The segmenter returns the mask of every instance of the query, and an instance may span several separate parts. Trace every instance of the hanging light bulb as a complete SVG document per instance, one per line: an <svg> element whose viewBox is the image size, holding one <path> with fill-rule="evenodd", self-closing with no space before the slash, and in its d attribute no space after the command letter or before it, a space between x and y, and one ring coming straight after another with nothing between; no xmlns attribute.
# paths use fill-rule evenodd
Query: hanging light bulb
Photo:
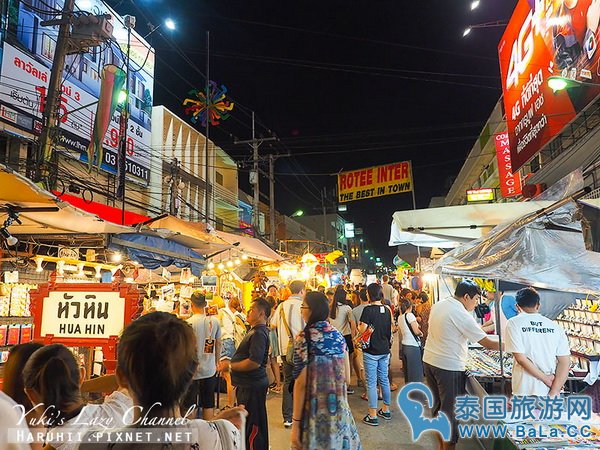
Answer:
<svg viewBox="0 0 600 450"><path fill-rule="evenodd" d="M211 270L215 268L215 264L213 262L209 262L211 263L208 263L207 267L210 271Z"/></svg>
<svg viewBox="0 0 600 450"><path fill-rule="evenodd" d="M218 265L218 269L222 271L223 270L225 269L224 263L223 265L222 263Z"/></svg>
<svg viewBox="0 0 600 450"><path fill-rule="evenodd" d="M112 255L111 260L114 262L120 262L122 259L122 257L121 253L117 252L116 252Z"/></svg>
<svg viewBox="0 0 600 450"><path fill-rule="evenodd" d="M241 263L241 261L238 257L235 261L235 265L240 265Z"/></svg>
<svg viewBox="0 0 600 450"><path fill-rule="evenodd" d="M39 257L34 258L34 260L36 264L36 272L42 272L43 270L42 266L43 258L38 256Z"/></svg>
<svg viewBox="0 0 600 450"><path fill-rule="evenodd" d="M241 258L243 259L241 260L247 260L248 258L248 256L244 254Z"/></svg>
<svg viewBox="0 0 600 450"><path fill-rule="evenodd" d="M228 268L229 268L233 267L234 263L231 261L227 261L226 264Z"/></svg>

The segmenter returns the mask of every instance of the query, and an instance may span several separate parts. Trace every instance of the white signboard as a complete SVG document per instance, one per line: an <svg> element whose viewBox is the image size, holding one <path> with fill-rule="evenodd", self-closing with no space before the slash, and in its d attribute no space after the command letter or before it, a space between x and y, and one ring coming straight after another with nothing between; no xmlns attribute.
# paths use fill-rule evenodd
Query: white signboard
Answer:
<svg viewBox="0 0 600 450"><path fill-rule="evenodd" d="M13 15L3 48L0 90L0 120L11 124L17 128L36 135L40 133L42 125L42 113L48 86L58 31L58 27L42 27L38 24L46 18L40 16L40 11L29 8L25 2L18 2ZM105 64L123 65L127 51L127 33L123 25L123 19L100 0L82 2L77 8L95 14L110 14L116 43L106 44L93 48L87 53L69 55L66 62L59 110L61 118L58 146L69 155L87 162L87 149L93 129L97 100L99 95L102 70ZM148 182L150 178L151 154L151 113L153 101L154 51L134 30L131 36L130 117L127 129L127 174ZM119 141L119 113L118 109L113 116L104 140L103 169L115 173L117 169L117 152ZM62 9L62 3L57 0L49 0L39 7Z"/></svg>
<svg viewBox="0 0 600 450"><path fill-rule="evenodd" d="M107 339L111 337L120 335L123 328L125 312L125 301L118 292L96 292L90 291L76 292L52 291L43 301L43 309L41 325L41 336L52 335L56 338L88 338Z"/></svg>

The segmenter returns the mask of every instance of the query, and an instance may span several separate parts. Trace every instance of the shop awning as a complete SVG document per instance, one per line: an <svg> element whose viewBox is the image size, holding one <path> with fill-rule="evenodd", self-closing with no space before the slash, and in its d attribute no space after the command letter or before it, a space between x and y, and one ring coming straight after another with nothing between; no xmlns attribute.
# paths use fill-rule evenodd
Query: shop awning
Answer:
<svg viewBox="0 0 600 450"><path fill-rule="evenodd" d="M504 222L513 220L526 214L545 208L554 202L548 201L533 201L529 202L498 203L488 204L475 204L394 212L389 244L391 246L407 243L418 245L426 243L429 239L419 240L427 236L442 240L438 243L443 245L426 245L441 247L453 243L467 241L480 238L488 233L496 226ZM430 240L429 244L434 244L436 240Z"/></svg>
<svg viewBox="0 0 600 450"><path fill-rule="evenodd" d="M231 248L231 244L217 235L207 232L205 224L196 222L190 222L169 215L165 215L144 225L141 229L145 227L149 228L162 237L172 240L188 247L203 255L207 255Z"/></svg>
<svg viewBox="0 0 600 450"><path fill-rule="evenodd" d="M234 246L237 251L246 255L252 258L264 261L282 261L285 259L260 240L249 236L238 235L221 231L213 231L214 234L231 245Z"/></svg>
<svg viewBox="0 0 600 450"><path fill-rule="evenodd" d="M23 224L13 223L9 229L10 233L15 235L64 234L98 234L115 233L130 231L130 227L124 227L108 222L97 216L81 210L61 200L38 186L28 179L0 164L0 224L7 218L6 208L13 205L19 213L19 219ZM43 208L48 210L36 212L34 208Z"/></svg>
<svg viewBox="0 0 600 450"><path fill-rule="evenodd" d="M126 252L130 258L141 263L145 268L152 269L156 269L160 267L168 267L172 265L180 268L187 267L191 268L192 273L199 276L204 266L205 261L202 255L179 243L163 238L142 233L124 233L113 236L110 240L110 248L117 248Z"/></svg>

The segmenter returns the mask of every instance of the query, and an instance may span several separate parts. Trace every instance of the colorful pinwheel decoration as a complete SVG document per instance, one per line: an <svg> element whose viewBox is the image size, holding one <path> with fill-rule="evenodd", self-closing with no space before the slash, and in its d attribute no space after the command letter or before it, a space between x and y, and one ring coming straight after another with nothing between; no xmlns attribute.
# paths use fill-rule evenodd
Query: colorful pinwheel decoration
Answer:
<svg viewBox="0 0 600 450"><path fill-rule="evenodd" d="M220 121L228 119L230 116L228 112L233 109L235 103L226 100L227 89L224 85L218 86L214 81L209 81L209 97L207 102L206 91L196 89L192 90L187 94L193 98L186 98L183 103L184 106L189 105L185 110L185 113L192 116L191 120L194 124L199 122L205 127L208 119L210 124L214 126L219 125Z"/></svg>

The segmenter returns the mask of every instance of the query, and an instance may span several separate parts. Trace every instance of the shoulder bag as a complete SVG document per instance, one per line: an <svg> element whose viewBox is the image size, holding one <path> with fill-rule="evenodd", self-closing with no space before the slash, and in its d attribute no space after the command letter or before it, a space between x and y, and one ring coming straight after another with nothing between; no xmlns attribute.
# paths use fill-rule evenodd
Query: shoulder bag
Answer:
<svg viewBox="0 0 600 450"><path fill-rule="evenodd" d="M413 336L418 345L422 352L424 350L423 348L423 344L421 338L415 334L414 330L412 329L411 325L408 321L407 314L404 314L404 318L406 323L409 330Z"/></svg>
<svg viewBox="0 0 600 450"><path fill-rule="evenodd" d="M294 341L290 326L291 322L291 318L293 314L293 305L291 305L290 310L290 324L286 319L284 304L281 305L282 310L281 313L284 326L288 335L288 342L285 355L287 364L293 364L294 346Z"/></svg>

